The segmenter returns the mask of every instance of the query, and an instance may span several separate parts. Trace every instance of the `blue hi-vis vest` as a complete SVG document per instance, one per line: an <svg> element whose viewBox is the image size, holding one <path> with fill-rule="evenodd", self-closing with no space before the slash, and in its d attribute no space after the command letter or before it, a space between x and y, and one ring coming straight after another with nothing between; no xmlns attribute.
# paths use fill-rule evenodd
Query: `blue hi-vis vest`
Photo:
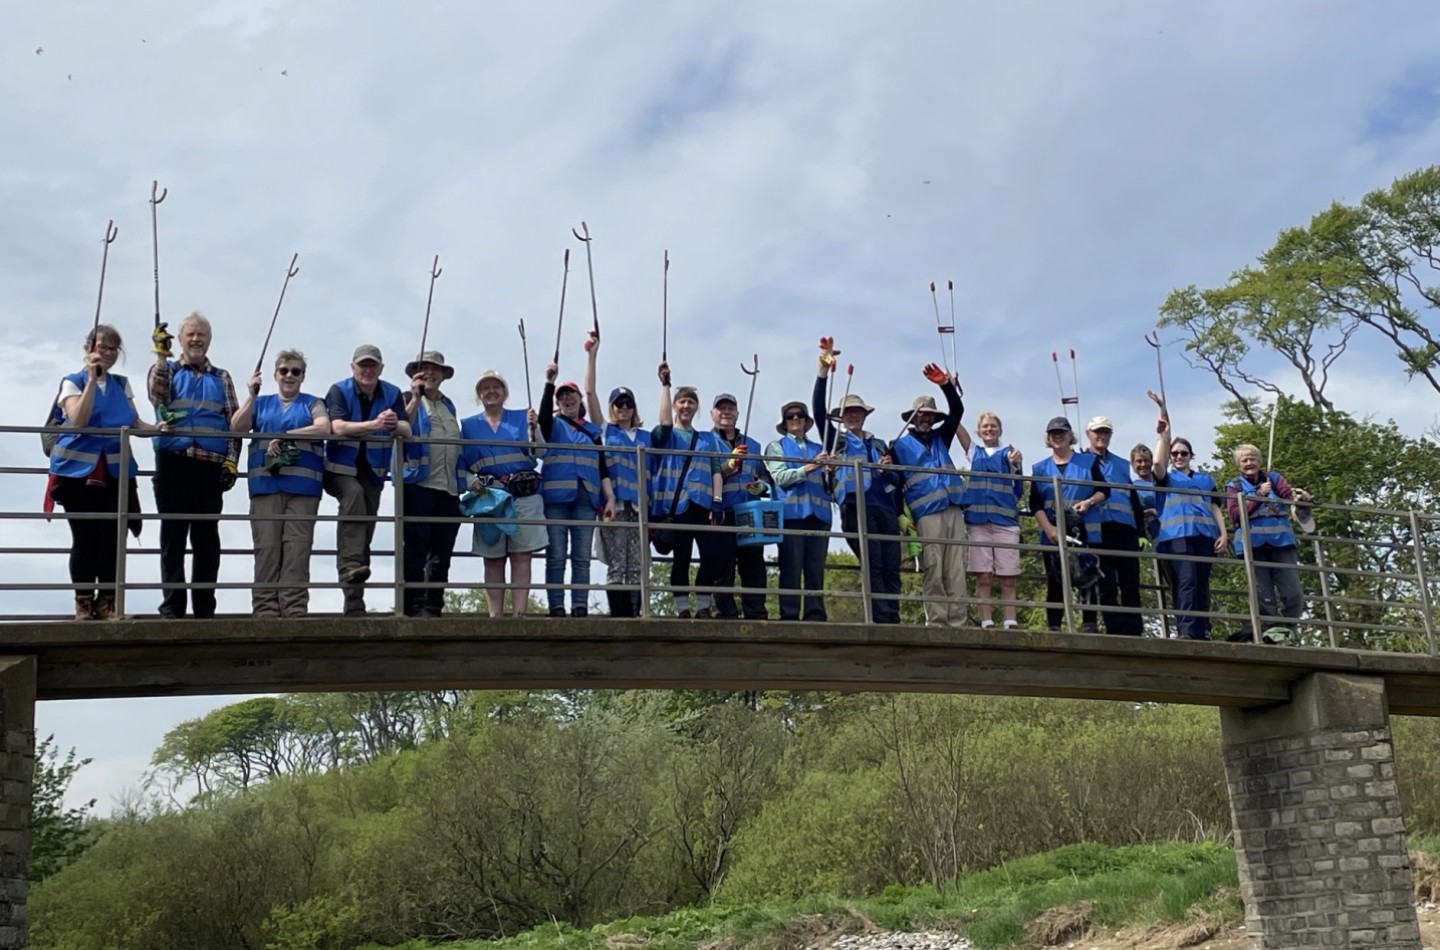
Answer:
<svg viewBox="0 0 1440 950"><path fill-rule="evenodd" d="M591 423L568 419L557 414L553 418L542 471L541 493L546 503L564 503L578 500L582 490L592 506L598 509L601 502L599 452L564 447L580 445L592 446L601 443L601 433Z"/></svg>
<svg viewBox="0 0 1440 950"><path fill-rule="evenodd" d="M229 441L223 437L207 436L205 432L223 432L229 430L229 420L225 416L225 388L223 378L212 368L198 374L189 367L182 367L177 360L169 360L171 397L166 404L171 411L182 411L186 414L171 425L172 433L155 437L155 451L160 452L184 452L193 446L203 450L223 455L229 451Z"/></svg>
<svg viewBox="0 0 1440 950"><path fill-rule="evenodd" d="M1215 499L1207 496L1175 493L1166 488L1190 489L1201 491L1216 491L1216 485L1212 477L1204 472L1193 472L1187 475L1172 469L1166 473L1166 487L1157 489L1155 496L1158 507L1160 526L1158 537L1160 542L1196 536L1214 539L1220 535L1211 506Z"/></svg>
<svg viewBox="0 0 1440 950"><path fill-rule="evenodd" d="M425 481L430 475L430 459L429 442L422 439L432 432L430 416L425 406L425 398L416 398L415 403L415 417L412 421L412 437L420 441L413 440L406 443L405 450L406 457L404 470L402 474L403 482L407 484L417 484ZM466 489L465 479L460 475L458 468L454 475L459 492L463 494ZM442 395L441 402L452 414L456 415L455 407L450 398Z"/></svg>
<svg viewBox="0 0 1440 950"><path fill-rule="evenodd" d="M372 421L394 404L400 393L398 386L382 381L378 382L368 415L362 414L358 390L354 378L349 378L337 384L345 396L348 412L348 421L357 422ZM355 477L359 474L356 464L360 447L358 442L330 440L326 443L324 469L333 473ZM393 456L392 438L388 435L365 441L365 454L377 482L382 482L388 477Z"/></svg>
<svg viewBox="0 0 1440 950"><path fill-rule="evenodd" d="M840 447L835 478L835 495L837 503L843 505L856 493L853 460L860 459L876 462L885 454L874 438L867 433L863 439L847 431L842 432L844 443ZM867 494L867 503L875 499L869 493L875 479L876 472L867 466L862 468L862 482L858 491Z"/></svg>
<svg viewBox="0 0 1440 950"><path fill-rule="evenodd" d="M987 453L983 444L972 444L970 456L970 475L965 497L965 520L967 524L989 524L1018 526L1018 501L1023 492L1025 483L1012 475L1011 453L1008 447L993 454Z"/></svg>
<svg viewBox="0 0 1440 950"><path fill-rule="evenodd" d="M749 490L751 485L762 480L763 461L759 443L752 438L743 437L743 443L748 448L748 454L735 474L722 474L722 510L732 510L741 503L757 499ZM741 438L737 430L737 441L732 445L719 431L712 431L710 435L718 450L728 452L742 444Z"/></svg>
<svg viewBox="0 0 1440 950"><path fill-rule="evenodd" d="M637 461L636 447L651 447L651 436L650 431L638 428L632 433L635 437L633 442L621 428L612 424L604 426L603 440L606 445L615 446L621 450L604 453L616 501L638 505L640 498L639 485L641 476ZM646 496L648 500L653 490L649 483L647 471Z"/></svg>
<svg viewBox="0 0 1440 950"><path fill-rule="evenodd" d="M909 431L892 445L893 456L899 465L928 467L932 472L907 471L900 473L904 480L904 497L916 519L942 511L950 506L963 506L965 491L964 479L955 468L949 452L937 435L927 443Z"/></svg>
<svg viewBox="0 0 1440 950"><path fill-rule="evenodd" d="M1142 511L1148 509L1157 512L1157 516L1146 520L1145 531L1151 540L1158 540L1159 526L1157 493L1153 489L1155 483L1134 476L1131 483L1140 488L1152 490L1140 490L1135 493Z"/></svg>
<svg viewBox="0 0 1440 950"><path fill-rule="evenodd" d="M83 478L92 475L103 453L106 460L106 467L112 477L120 478L119 468L121 447L119 436L83 435L61 429L50 457L49 472L60 477ZM126 395L126 378L109 373L104 392L97 390L87 428L119 428L133 426L138 417ZM82 371L64 377L83 391L89 374ZM132 455L129 464L128 478L138 475L138 467Z"/></svg>
<svg viewBox="0 0 1440 950"><path fill-rule="evenodd" d="M253 497L284 492L296 495L319 497L322 493L324 463L319 444L313 440L296 440L295 444L300 454L296 462L275 472L265 468L266 454L269 439L252 439L248 459L247 478L249 494ZM313 404L322 400L301 392L286 408L277 394L262 396L255 401L251 432L284 432L313 424Z"/></svg>
<svg viewBox="0 0 1440 950"><path fill-rule="evenodd" d="M825 487L825 472L823 467L807 474L803 480L788 487L776 486L777 497L783 504L784 517L787 524L795 523L806 517L815 517L827 526L832 523L833 518L831 498ZM786 435L778 441L783 455L790 459L813 459L824 450L820 444L806 440L803 444L797 442L792 436ZM803 468L807 463L793 460L782 463L789 469Z"/></svg>
<svg viewBox="0 0 1440 950"><path fill-rule="evenodd" d="M665 455L657 455L652 479L653 491L651 513L655 518L681 514L692 504L709 511L712 506L711 458L702 456ZM725 447L716 443L711 433L695 431L692 438L687 439L681 429L671 428L668 444L653 446L658 449L705 451L725 451ZM680 485L681 471L685 472L684 485Z"/></svg>
<svg viewBox="0 0 1440 950"><path fill-rule="evenodd" d="M1137 528L1131 498L1132 477L1128 461L1112 453L1108 453L1100 462L1106 480L1113 486L1102 508L1101 522L1117 523L1132 528ZM1099 457L1092 453L1081 453L1095 459Z"/></svg>
<svg viewBox="0 0 1440 950"><path fill-rule="evenodd" d="M461 448L460 467L465 471L497 478L535 469L537 464L526 448L514 445L500 445L466 444ZM522 409L504 409L499 425L493 429L484 411L460 421L461 438L478 442L527 442L529 438L528 413Z"/></svg>
<svg viewBox="0 0 1440 950"><path fill-rule="evenodd" d="M1063 480L1091 480L1094 456L1087 453L1074 453L1068 463L1062 468L1050 457L1032 465L1032 475L1043 480L1032 483L1043 500L1043 510L1052 524L1058 528L1058 520L1056 515L1053 478L1057 475ZM1087 541L1092 544L1101 541L1100 527L1103 507L1097 506L1087 510L1083 516ZM1081 484L1071 484L1062 481L1061 492L1063 500L1072 504L1090 498L1096 491L1096 486ZM1042 530L1040 537L1040 544L1053 544Z"/></svg>
<svg viewBox="0 0 1440 950"><path fill-rule="evenodd" d="M1279 548L1296 546L1297 540L1291 528L1288 508L1284 504L1273 502L1261 502L1255 512L1248 517L1253 547L1257 548L1266 546ZM1236 500L1240 504L1246 504L1247 497L1253 498L1259 487L1240 475L1226 486L1238 488L1240 497ZM1245 538L1243 530L1237 518L1234 528L1233 548L1236 553L1243 555ZM1271 471L1267 477L1273 488L1279 477L1279 473Z"/></svg>

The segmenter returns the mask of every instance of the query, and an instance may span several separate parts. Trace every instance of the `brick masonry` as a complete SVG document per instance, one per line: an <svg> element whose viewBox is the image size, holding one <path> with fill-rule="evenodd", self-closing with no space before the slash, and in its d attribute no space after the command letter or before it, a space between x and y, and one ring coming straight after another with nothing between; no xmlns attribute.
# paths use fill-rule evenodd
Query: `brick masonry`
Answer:
<svg viewBox="0 0 1440 950"><path fill-rule="evenodd" d="M1297 688L1294 702L1271 710L1224 710L1225 764L1233 814L1240 883L1251 950L1309 947L1421 949L1383 685L1364 677L1314 673Z"/></svg>
<svg viewBox="0 0 1440 950"><path fill-rule="evenodd" d="M0 950L24 947L26 942L26 915L30 842L30 813L34 763L35 665L33 659L0 657L0 739L3 743L3 753L0 757Z"/></svg>

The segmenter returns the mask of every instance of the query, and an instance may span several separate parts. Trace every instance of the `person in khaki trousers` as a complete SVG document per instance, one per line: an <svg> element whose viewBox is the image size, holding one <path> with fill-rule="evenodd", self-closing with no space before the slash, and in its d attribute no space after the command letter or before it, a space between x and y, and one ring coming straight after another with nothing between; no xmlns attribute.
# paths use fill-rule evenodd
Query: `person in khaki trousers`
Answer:
<svg viewBox="0 0 1440 950"><path fill-rule="evenodd" d="M322 439L331 433L323 399L300 392L306 371L305 357L299 351L287 349L277 354L274 375L279 394L259 396L262 380L260 370L250 378L247 397L231 418L231 430L267 433L280 437L252 439L248 457L247 480L249 488L256 588L252 592L252 610L255 618L304 617L308 610L311 550L324 473Z"/></svg>
<svg viewBox="0 0 1440 950"><path fill-rule="evenodd" d="M947 401L947 410L940 410L933 396L923 395L915 399L910 410L901 414L902 421L909 423L908 431L896 441L891 449L897 464L926 470L903 472L904 498L915 519L922 548L924 610L927 626L963 626L967 623L964 550L962 544L966 536L963 502L966 483L951 459L950 449L963 415L963 403L957 381L938 366L930 363L924 369L925 378L939 386Z"/></svg>

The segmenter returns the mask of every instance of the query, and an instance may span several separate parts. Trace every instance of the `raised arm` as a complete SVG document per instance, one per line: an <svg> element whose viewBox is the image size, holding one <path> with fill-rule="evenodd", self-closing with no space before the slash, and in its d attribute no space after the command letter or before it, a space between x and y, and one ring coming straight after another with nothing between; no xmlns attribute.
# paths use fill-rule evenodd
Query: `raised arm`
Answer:
<svg viewBox="0 0 1440 950"><path fill-rule="evenodd" d="M1147 395L1155 402L1161 413L1156 425L1157 437L1153 464L1154 472L1153 478L1158 482L1165 474L1167 470L1171 439L1170 427L1167 407L1158 395L1153 391L1147 390Z"/></svg>
<svg viewBox="0 0 1440 950"><path fill-rule="evenodd" d="M592 329L585 344L587 355L587 363L583 382L588 411L592 420L598 426L603 426L606 418L597 394L597 359L600 342L598 333Z"/></svg>
<svg viewBox="0 0 1440 950"><path fill-rule="evenodd" d="M660 362L658 370L658 375L661 386L660 404L657 416L657 426L672 427L673 423L671 392L671 372L667 362Z"/></svg>

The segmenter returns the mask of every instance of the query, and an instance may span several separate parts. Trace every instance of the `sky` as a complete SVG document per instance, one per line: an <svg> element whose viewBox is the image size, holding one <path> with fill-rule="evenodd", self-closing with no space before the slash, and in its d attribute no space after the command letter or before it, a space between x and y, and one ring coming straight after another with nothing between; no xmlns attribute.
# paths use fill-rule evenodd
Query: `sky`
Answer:
<svg viewBox="0 0 1440 950"><path fill-rule="evenodd" d="M216 325L212 359L242 380L255 363L292 252L301 255L271 346L304 350L315 394L346 375L355 344L378 343L393 381L419 345L431 258L441 256L428 339L458 370L449 390L468 415L472 380L489 367L505 373L519 405L525 377L516 322L526 320L536 393L553 346L563 251L573 249L560 377L580 378L590 305L582 251L569 232L586 220L592 235L602 345L599 388L635 387L648 422L658 401L662 253L670 251L669 352L676 382L746 395L739 364L760 357L753 430L769 432L784 401L809 395L818 337L833 334L884 439L916 395L934 391L919 370L941 357L928 283L955 281L958 367L969 415L988 408L1006 420L1006 438L1037 460L1045 421L1059 409L1050 353L1076 349L1082 412L1112 417L1119 447L1153 439L1153 354L1143 340L1171 288L1215 285L1334 200L1353 200L1440 155L1440 6L1420 0L1387 3L969 2L798 2L513 4L130 0L127 4L11 0L0 8L0 345L7 366L0 392L23 424L38 424L62 374L76 370L93 313L103 227L115 219L103 314L125 334L130 354L119 370L143 380L153 308L148 196L152 179L170 191L159 211L162 313L173 323L198 308ZM95 761L75 778L71 799L99 798L102 812L137 785L164 731L234 697L40 704L38 729ZM1435 422L1434 392L1409 383L1383 348L1364 340L1339 364L1329 391L1340 407L1420 433ZM1169 345L1166 379L1176 425L1206 457L1223 392ZM59 523L7 520L7 546L51 547L56 554L0 554L10 582L63 582L68 538ZM3 475L3 512L35 512L44 485L39 475ZM57 613L67 606L62 592L0 591L5 615ZM0 466L40 466L34 435L0 435ZM129 560L132 579L156 579L154 524ZM249 558L227 557L221 580L248 580ZM226 545L245 546L249 534L240 521L224 527ZM130 610L151 611L155 592L134 592ZM245 594L232 592L220 609L245 610ZM333 593L316 592L314 609L335 609ZM244 513L244 495L233 492L226 512ZM316 561L315 579L331 581L333 566Z"/></svg>

